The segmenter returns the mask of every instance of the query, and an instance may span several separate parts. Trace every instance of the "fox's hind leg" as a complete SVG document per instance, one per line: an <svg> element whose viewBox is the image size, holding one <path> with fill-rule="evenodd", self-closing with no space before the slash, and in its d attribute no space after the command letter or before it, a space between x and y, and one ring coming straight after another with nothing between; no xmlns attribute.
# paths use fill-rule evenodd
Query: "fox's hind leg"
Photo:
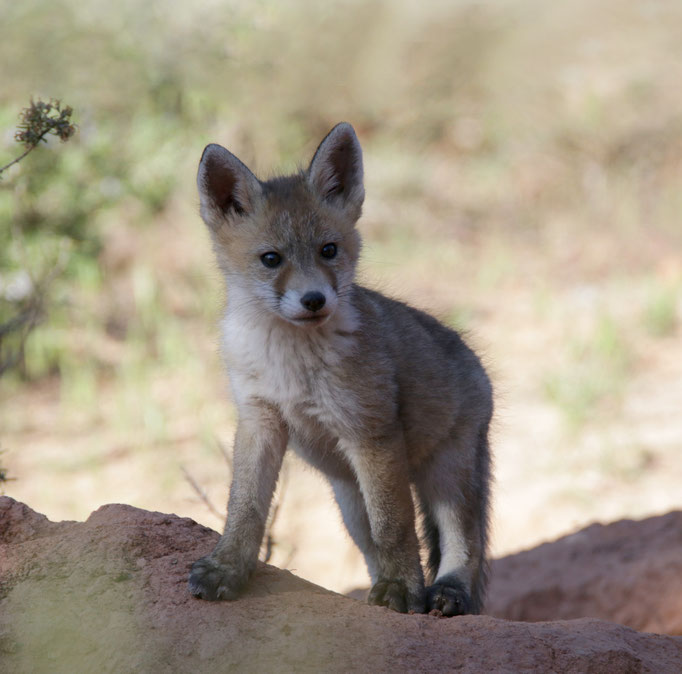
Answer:
<svg viewBox="0 0 682 674"><path fill-rule="evenodd" d="M424 521L424 530L429 550L428 563L427 611L436 609L449 616L481 612L487 578L487 540L490 461L486 427L473 434L460 434L440 447L422 473L417 483Z"/></svg>

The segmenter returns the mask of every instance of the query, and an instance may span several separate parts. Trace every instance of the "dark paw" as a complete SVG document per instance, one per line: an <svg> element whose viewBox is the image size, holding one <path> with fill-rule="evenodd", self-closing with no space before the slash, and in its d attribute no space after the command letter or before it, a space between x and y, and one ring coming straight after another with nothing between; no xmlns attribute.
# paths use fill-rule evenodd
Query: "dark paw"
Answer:
<svg viewBox="0 0 682 674"><path fill-rule="evenodd" d="M423 613L425 608L423 590L415 593L408 591L405 583L400 580L383 580L379 579L371 589L367 600L369 604L384 606L401 613L406 613L409 611L416 613Z"/></svg>
<svg viewBox="0 0 682 674"><path fill-rule="evenodd" d="M238 597L246 582L246 577L228 566L217 562L209 556L200 559L192 565L188 584L190 593L196 597L212 601L221 600L232 600Z"/></svg>
<svg viewBox="0 0 682 674"><path fill-rule="evenodd" d="M472 612L472 603L471 598L463 583L455 578L450 579L446 577L441 579L426 589L426 606L427 612L434 610L441 612L443 616L452 616L468 614Z"/></svg>

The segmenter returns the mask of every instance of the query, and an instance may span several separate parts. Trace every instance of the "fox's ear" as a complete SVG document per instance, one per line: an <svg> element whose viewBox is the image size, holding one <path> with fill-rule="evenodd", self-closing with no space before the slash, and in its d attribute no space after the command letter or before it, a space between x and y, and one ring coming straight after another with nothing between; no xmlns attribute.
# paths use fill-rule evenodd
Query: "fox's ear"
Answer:
<svg viewBox="0 0 682 674"><path fill-rule="evenodd" d="M201 204L201 215L207 225L213 229L217 229L227 220L242 217L253 212L256 201L262 192L261 184L252 172L235 156L220 145L210 144L204 150L198 169L197 182Z"/></svg>
<svg viewBox="0 0 682 674"><path fill-rule="evenodd" d="M316 194L323 200L345 211L355 219L359 218L364 197L362 151L353 127L347 123L340 123L333 128L320 144L308 169L307 176L309 183Z"/></svg>

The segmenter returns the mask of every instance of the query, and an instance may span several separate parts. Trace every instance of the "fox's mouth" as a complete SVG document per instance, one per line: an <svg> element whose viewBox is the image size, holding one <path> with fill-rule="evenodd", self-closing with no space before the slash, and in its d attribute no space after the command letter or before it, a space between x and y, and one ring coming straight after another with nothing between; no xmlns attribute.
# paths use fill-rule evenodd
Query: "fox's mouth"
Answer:
<svg viewBox="0 0 682 674"><path fill-rule="evenodd" d="M325 313L323 314L314 314L302 316L295 317L289 318L293 323L301 325L320 325L326 321L332 313Z"/></svg>

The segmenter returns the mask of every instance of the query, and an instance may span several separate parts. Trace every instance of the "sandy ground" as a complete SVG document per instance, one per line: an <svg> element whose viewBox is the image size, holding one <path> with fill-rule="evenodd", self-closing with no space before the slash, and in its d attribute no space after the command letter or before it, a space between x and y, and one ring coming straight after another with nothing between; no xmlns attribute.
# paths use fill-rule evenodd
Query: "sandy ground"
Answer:
<svg viewBox="0 0 682 674"><path fill-rule="evenodd" d="M84 522L51 523L19 502L0 497L0 650L5 671L21 673L64 671L170 671L421 672L445 671L582 672L679 672L682 653L679 618L675 588L679 578L679 513L638 523L626 522L596 532L597 527L531 552L524 561L509 559L496 576L498 596L509 601L514 614L443 617L435 610L426 615L406 615L336 594L270 565L260 564L239 600L210 602L196 599L187 591L187 570L203 549L213 547L219 535L187 519L117 504L98 509ZM543 608L550 613L538 622L516 622L535 618ZM666 629L670 633L647 633L646 628ZM637 536L648 544L637 546ZM656 571L642 574L641 567Z"/></svg>

